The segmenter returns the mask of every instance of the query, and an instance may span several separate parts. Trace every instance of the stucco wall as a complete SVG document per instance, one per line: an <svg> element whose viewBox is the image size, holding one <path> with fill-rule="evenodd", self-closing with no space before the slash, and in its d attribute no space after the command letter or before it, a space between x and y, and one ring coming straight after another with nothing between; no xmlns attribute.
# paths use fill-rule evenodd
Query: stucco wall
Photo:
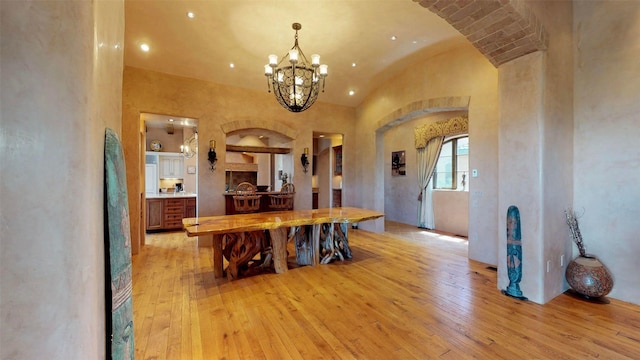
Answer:
<svg viewBox="0 0 640 360"><path fill-rule="evenodd" d="M162 146L161 152L171 152L175 153L180 152L180 146L184 144L183 136L184 138L184 133L183 129L174 129L174 133L169 134L165 128L151 127L147 127L146 132L146 147L145 151L151 151L150 146L151 141L157 140L161 142Z"/></svg>
<svg viewBox="0 0 640 360"><path fill-rule="evenodd" d="M508 207L515 204L520 210L522 238L522 280L520 284L524 296L535 302L544 303L566 290L564 279L566 261L561 264L561 256L568 257L567 234L563 210L572 203L572 129L573 123L572 100L572 33L571 28L572 10L570 2L539 2L531 1L529 6L543 24L548 35L548 51L533 53L504 64L499 68L500 86L500 152L499 208L500 260L498 266L498 288L505 289L509 283L506 264L506 230L506 216Z"/></svg>
<svg viewBox="0 0 640 360"><path fill-rule="evenodd" d="M122 1L93 2L1 1L0 5L2 44L2 127L0 142L0 191L2 239L0 245L0 359L105 359L105 330L103 200L104 137L106 126L119 132L121 112L122 46L124 31L124 6Z"/></svg>
<svg viewBox="0 0 640 360"><path fill-rule="evenodd" d="M542 253L543 295L542 302L546 303L566 290L565 272L567 261L562 260L571 257L571 245L566 241L568 230L565 222L564 209L573 202L573 167L568 165L573 163L573 60L572 5L569 1L549 2L532 1L530 5L533 11L544 25L548 33L548 47L543 71L545 79L543 100L544 106L543 110L544 120L541 131L542 137L541 145L543 165L542 179L543 185L542 223L543 227L542 237L543 249ZM549 272L545 271L549 262Z"/></svg>
<svg viewBox="0 0 640 360"><path fill-rule="evenodd" d="M245 89L133 68L125 66L123 84L123 134L128 173L139 174L141 158L140 151L140 112L188 117L198 120L199 154L207 153L209 140L216 140L217 144L225 144L225 134L220 125L236 122L259 128L276 129L281 125L293 130L293 176L290 180L296 185L295 207L311 208L312 173L304 173L299 158L305 147L313 148L313 131L344 134L344 169L343 184L348 187L355 182L355 170L353 165L356 161L354 109L321 102L322 95L313 107L301 113L292 113L281 107L270 93ZM225 146L217 146L218 165L216 171L198 171L198 215L203 216L224 214L224 202L223 195L225 179L224 162L226 155ZM139 177L128 176L129 200L132 213L141 206L140 193L144 192L139 183ZM138 251L142 239L140 218L132 217L131 228L134 254ZM207 169L209 164L205 156L198 156L198 169ZM347 192L343 199L343 205L356 205L353 197Z"/></svg>
<svg viewBox="0 0 640 360"><path fill-rule="evenodd" d="M507 257L506 240L506 219L507 209L511 206L515 206L519 209L522 246L521 264L522 278L518 285L525 297L540 303L543 301L543 241L542 198L543 186L541 178L544 168L542 156L542 136L541 131L544 122L542 104L544 78L543 69L545 54L540 51L512 61L500 67L500 91L499 186L499 209L498 220L500 231L499 245L500 261L498 265L498 288L505 289L509 283L506 261Z"/></svg>
<svg viewBox="0 0 640 360"><path fill-rule="evenodd" d="M435 229L437 230L456 235L468 237L468 227L469 195L468 191L437 190L432 193L434 208Z"/></svg>
<svg viewBox="0 0 640 360"><path fill-rule="evenodd" d="M640 278L637 274L640 269L640 245L638 220L640 216L638 201L640 197L640 148L637 144L640 134L640 101L640 37L640 3L636 1L607 1L587 2L574 2L575 92L574 175L574 208L584 215L579 220L588 253L598 256L614 275L615 284L610 296L635 303L640 305Z"/></svg>
<svg viewBox="0 0 640 360"><path fill-rule="evenodd" d="M447 110L452 111L468 110L469 118L470 158L470 168L478 169L480 175L476 178L469 178L469 258L490 264L497 264L497 167L498 103L497 98L498 84L497 71L478 51L465 41L452 41L430 49L421 59L383 83L358 106L357 114L359 160L357 178L360 185L359 202L362 206L383 211L387 200L368 195L385 193L385 168L368 166L375 163L383 164L389 155L384 145L384 132L386 128L395 126L429 113L436 113ZM430 99L442 99L442 107L427 109L405 109L409 104ZM464 108L448 108L446 102L453 97L469 97L469 101ZM407 195L416 200L418 193L418 188L407 188ZM364 223L363 228L371 225Z"/></svg>

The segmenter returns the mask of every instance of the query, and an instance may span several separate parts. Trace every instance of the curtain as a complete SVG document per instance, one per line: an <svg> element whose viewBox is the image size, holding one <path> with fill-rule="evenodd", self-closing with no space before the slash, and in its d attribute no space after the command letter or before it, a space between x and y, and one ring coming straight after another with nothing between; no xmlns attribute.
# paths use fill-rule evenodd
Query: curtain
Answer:
<svg viewBox="0 0 640 360"><path fill-rule="evenodd" d="M443 136L430 138L425 147L417 148L417 161L419 193L418 202L418 227L432 229L435 227L435 223L432 196L432 188L431 183L432 177L444 140Z"/></svg>

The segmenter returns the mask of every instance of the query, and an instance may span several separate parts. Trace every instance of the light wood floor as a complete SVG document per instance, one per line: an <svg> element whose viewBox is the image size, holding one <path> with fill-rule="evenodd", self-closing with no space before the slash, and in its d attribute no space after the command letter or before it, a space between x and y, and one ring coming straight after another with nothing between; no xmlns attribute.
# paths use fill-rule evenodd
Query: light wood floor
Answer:
<svg viewBox="0 0 640 360"><path fill-rule="evenodd" d="M387 233L375 234L361 230L349 230L354 259L348 261L313 267L298 267L283 274L264 274L231 282L213 277L210 248L196 248L195 238L188 238L180 232L148 235L146 244L133 259L133 298L136 359L485 359L640 359L640 307L611 299L610 304L594 304L563 294L544 306L511 298L501 294L496 285L496 273L482 264L467 259L466 240L422 231L414 227L387 222ZM290 256L290 265L296 261Z"/></svg>

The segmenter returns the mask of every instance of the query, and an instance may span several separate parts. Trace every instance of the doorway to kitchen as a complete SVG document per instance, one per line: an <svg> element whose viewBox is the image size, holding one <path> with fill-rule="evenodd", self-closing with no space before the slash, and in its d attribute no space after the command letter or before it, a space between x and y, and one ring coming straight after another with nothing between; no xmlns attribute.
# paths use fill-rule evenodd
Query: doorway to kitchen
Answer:
<svg viewBox="0 0 640 360"><path fill-rule="evenodd" d="M313 132L312 180L313 208L341 207L343 196L343 174L342 169L343 147L343 134L320 132Z"/></svg>
<svg viewBox="0 0 640 360"><path fill-rule="evenodd" d="M186 117L146 113L141 113L140 117L141 123L142 145L141 154L143 167L140 174L142 191L141 191L144 232L160 231L167 230L177 231L182 229L182 218L197 216L198 172L198 123L196 119Z"/></svg>

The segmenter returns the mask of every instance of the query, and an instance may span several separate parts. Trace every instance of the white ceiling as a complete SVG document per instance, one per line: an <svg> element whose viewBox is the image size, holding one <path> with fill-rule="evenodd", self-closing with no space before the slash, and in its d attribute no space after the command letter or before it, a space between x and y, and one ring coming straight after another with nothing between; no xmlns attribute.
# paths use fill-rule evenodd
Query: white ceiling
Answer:
<svg viewBox="0 0 640 360"><path fill-rule="evenodd" d="M412 55L442 41L462 36L444 20L410 0L211 0L207 1L171 0L165 1L125 0L125 42L124 61L125 65L267 92L267 83L262 71L269 55L273 53L281 57L293 46L295 31L290 27L295 21L303 24L299 34L299 45L307 57L314 53L321 54L321 61L329 66L325 93L321 94L318 101L356 107L367 93L376 88L378 81L395 73L389 65L405 60ZM150 45L150 51L145 53L139 49L142 42ZM192 20L186 16L189 10L196 14ZM356 90L355 96L348 96L349 90ZM390 40L395 34L397 41Z"/></svg>

